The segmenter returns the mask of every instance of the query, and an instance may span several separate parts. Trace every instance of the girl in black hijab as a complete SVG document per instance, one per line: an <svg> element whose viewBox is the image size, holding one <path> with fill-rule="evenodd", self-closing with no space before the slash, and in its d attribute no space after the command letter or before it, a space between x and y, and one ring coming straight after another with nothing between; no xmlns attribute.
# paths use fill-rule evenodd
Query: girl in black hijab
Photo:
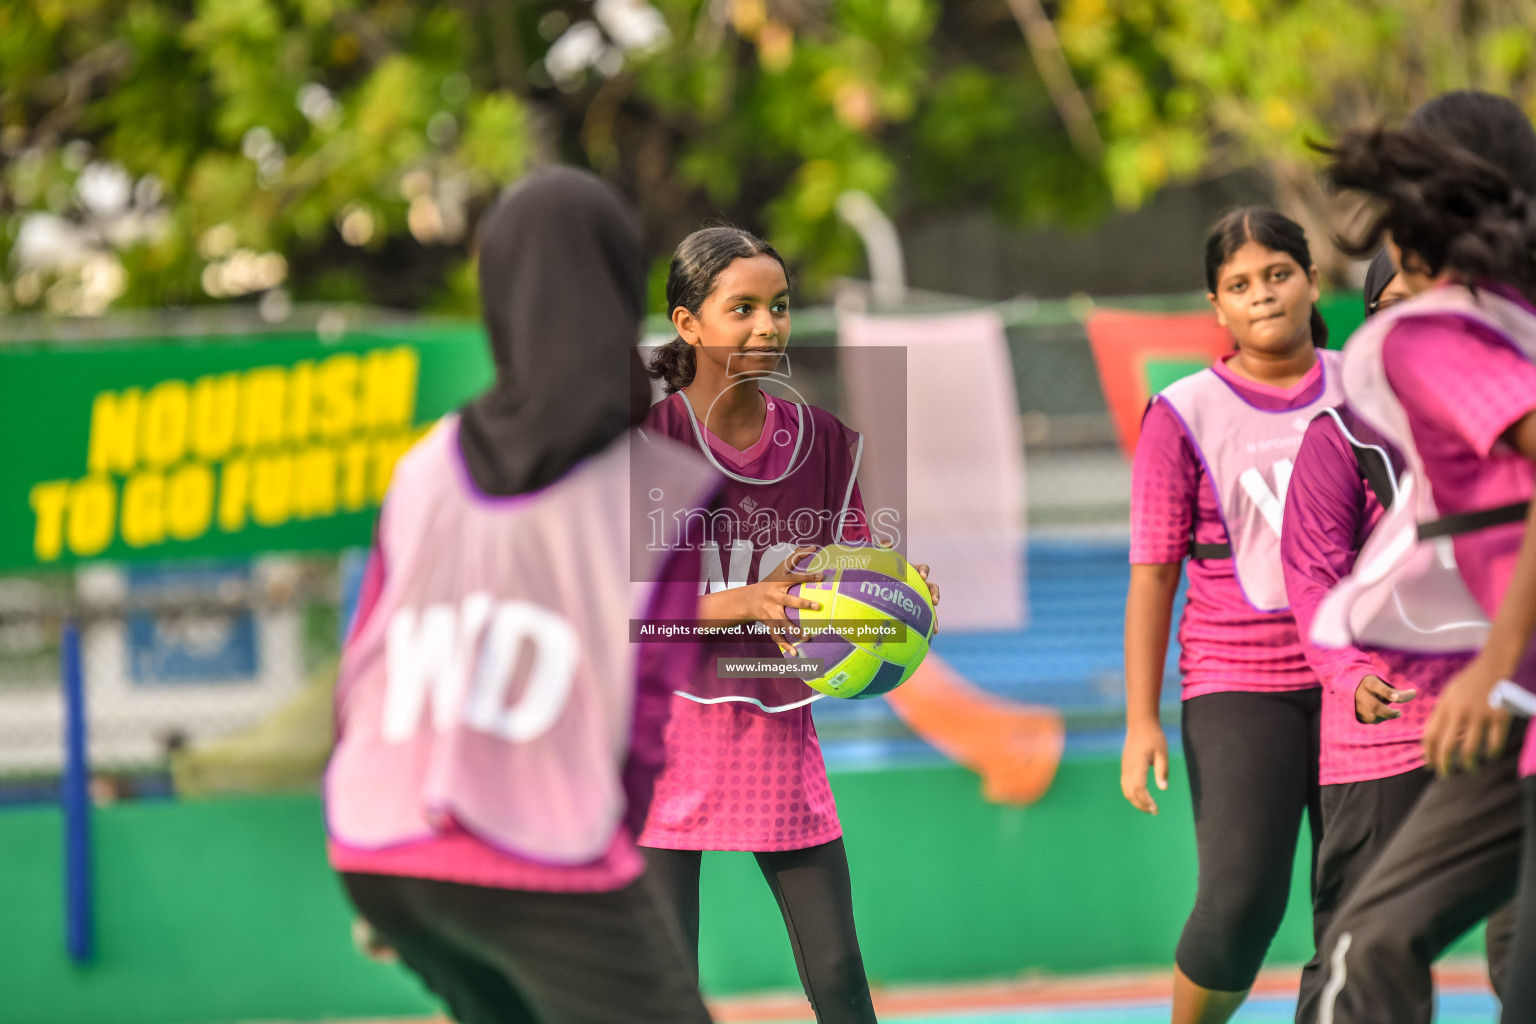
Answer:
<svg viewBox="0 0 1536 1024"><path fill-rule="evenodd" d="M648 387L635 354L643 305L642 249L634 216L614 190L587 173L562 168L532 175L507 193L481 224L479 273L497 381L459 414L447 415L399 463L387 496L337 682L337 741L325 785L330 860L380 948L393 950L462 1024L709 1024L674 916L653 896L636 843L665 754L662 738L685 646L630 644L626 622L639 610L654 618L693 618L697 604L698 555L663 547L637 552L629 541L630 487L658 483L678 499L707 504L718 486L702 461L671 442L645 443L624 438L645 410Z"/></svg>
<svg viewBox="0 0 1536 1024"><path fill-rule="evenodd" d="M649 384L635 349L645 305L645 280L638 223L620 195L595 177L568 167L537 172L511 190L485 217L479 231L479 278L484 316L496 370L494 386L463 410L459 445L476 485L488 495L505 496L541 488L642 420L649 406Z"/></svg>

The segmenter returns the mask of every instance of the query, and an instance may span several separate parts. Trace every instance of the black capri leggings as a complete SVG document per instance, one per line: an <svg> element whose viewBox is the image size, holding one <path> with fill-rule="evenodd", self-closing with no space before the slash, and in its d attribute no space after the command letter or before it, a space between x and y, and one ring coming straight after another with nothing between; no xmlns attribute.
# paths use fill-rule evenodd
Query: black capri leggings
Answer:
<svg viewBox="0 0 1536 1024"><path fill-rule="evenodd" d="M1273 692L1221 692L1194 697L1182 703L1183 741L1190 781L1198 852L1198 896L1178 943L1175 962L1186 977L1203 988L1228 992L1247 991L1252 985L1286 910L1299 831L1304 814L1310 822L1314 871L1321 828L1319 773L1320 689Z"/></svg>
<svg viewBox="0 0 1536 1024"><path fill-rule="evenodd" d="M844 842L840 839L807 849L753 854L783 914L802 984L819 1024L873 1024L876 1020L854 925L849 871ZM697 973L700 920L699 899L701 851L646 849L649 879L659 895L676 907L686 951Z"/></svg>
<svg viewBox="0 0 1536 1024"><path fill-rule="evenodd" d="M417 878L346 873L340 877L352 902L377 933L445 1004L453 1019L461 1024L711 1024L697 987L696 974L685 960L676 922L643 878L617 891L592 893L549 893L487 888Z"/></svg>

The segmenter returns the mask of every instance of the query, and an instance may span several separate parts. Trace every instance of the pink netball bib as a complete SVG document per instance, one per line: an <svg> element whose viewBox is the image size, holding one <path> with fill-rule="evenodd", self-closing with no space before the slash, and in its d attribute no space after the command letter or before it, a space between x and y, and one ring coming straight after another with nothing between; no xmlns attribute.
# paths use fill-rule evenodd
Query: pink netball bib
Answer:
<svg viewBox="0 0 1536 1024"><path fill-rule="evenodd" d="M1387 380L1382 347L1391 328L1400 321L1423 316L1455 316L1474 322L1507 338L1530 357L1536 358L1536 318L1517 304L1490 291L1449 287L1433 289L1368 320L1349 340L1341 373L1349 406L1402 452L1407 465L1399 480L1399 495L1363 546L1352 573L1339 583L1319 605L1312 631L1312 641L1327 648L1360 644L1434 653L1476 650L1483 646L1489 627L1487 616L1466 585L1457 566L1451 535L1420 540L1419 525L1435 521L1440 514L1404 410Z"/></svg>
<svg viewBox="0 0 1536 1024"><path fill-rule="evenodd" d="M1281 611L1288 607L1280 556L1280 538L1285 497L1295 457L1308 424L1315 414L1338 403L1343 395L1338 379L1339 353L1319 350L1324 387L1318 398L1306 406L1273 411L1251 405L1211 368L1198 372L1165 388L1156 398L1167 403L1180 418L1212 484L1232 552L1236 578L1247 602L1259 611Z"/></svg>
<svg viewBox="0 0 1536 1024"><path fill-rule="evenodd" d="M551 864L589 863L607 849L625 809L621 775L629 738L638 648L630 642L629 620L643 616L652 587L629 580L655 578L654 572L632 577L629 510L634 480L667 495L680 508L706 504L715 484L703 462L665 438L647 443L630 433L541 491L505 498L482 496L468 476L457 446L458 417L450 415L398 463L378 531L385 580L377 604L344 650L338 682L338 742L326 776L326 816L332 836L349 846L377 849L424 839L452 820L494 847ZM660 547L639 556L653 571L670 552Z"/></svg>
<svg viewBox="0 0 1536 1024"><path fill-rule="evenodd" d="M652 407L646 429L653 434L663 434L697 450L723 475L720 506L706 521L689 522L684 542L702 551L701 594L753 584L770 575L799 545L821 546L850 539L850 531L863 521L852 509L863 437L822 409L772 397L759 452L748 452L749 465L733 465L727 457L711 450L711 441L681 392ZM722 680L713 675L717 657L778 658L778 648L769 640L762 638L713 642L697 676L676 693L701 703L740 702L771 713L794 710L818 698L800 679Z"/></svg>

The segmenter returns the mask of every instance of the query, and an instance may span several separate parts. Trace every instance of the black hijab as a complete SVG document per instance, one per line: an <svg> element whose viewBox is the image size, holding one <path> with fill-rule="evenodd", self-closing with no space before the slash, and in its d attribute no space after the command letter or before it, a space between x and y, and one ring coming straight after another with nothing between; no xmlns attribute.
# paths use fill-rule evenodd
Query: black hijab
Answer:
<svg viewBox="0 0 1536 1024"><path fill-rule="evenodd" d="M1375 311L1375 305L1387 287L1398 272L1387 249L1383 248L1373 258L1368 267L1365 279L1363 296L1366 316L1370 317Z"/></svg>
<svg viewBox="0 0 1536 1024"><path fill-rule="evenodd" d="M643 416L650 394L635 350L644 308L645 279L638 222L617 191L591 174L570 168L556 168L533 173L506 191L479 226L479 277L484 317L496 370L494 386L463 409L459 445L474 483L488 495L510 495L537 489L557 480L583 458L600 451Z"/></svg>

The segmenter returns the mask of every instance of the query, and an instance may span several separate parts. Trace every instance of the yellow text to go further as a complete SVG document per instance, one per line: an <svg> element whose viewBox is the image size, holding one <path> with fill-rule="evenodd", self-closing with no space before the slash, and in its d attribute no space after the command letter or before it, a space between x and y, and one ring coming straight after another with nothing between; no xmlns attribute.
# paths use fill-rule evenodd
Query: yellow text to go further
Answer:
<svg viewBox="0 0 1536 1024"><path fill-rule="evenodd" d="M217 464L191 460L165 470L143 469L120 481L104 475L39 483L31 489L30 499L35 518L34 553L42 563L56 560L67 551L77 559L100 555L119 537L130 548L143 549L174 541L195 541L216 528L223 533L237 533L251 526L270 527L320 519L377 506L381 502L397 459L413 443L417 432L408 430L349 440L338 445L319 444L234 458Z"/></svg>

